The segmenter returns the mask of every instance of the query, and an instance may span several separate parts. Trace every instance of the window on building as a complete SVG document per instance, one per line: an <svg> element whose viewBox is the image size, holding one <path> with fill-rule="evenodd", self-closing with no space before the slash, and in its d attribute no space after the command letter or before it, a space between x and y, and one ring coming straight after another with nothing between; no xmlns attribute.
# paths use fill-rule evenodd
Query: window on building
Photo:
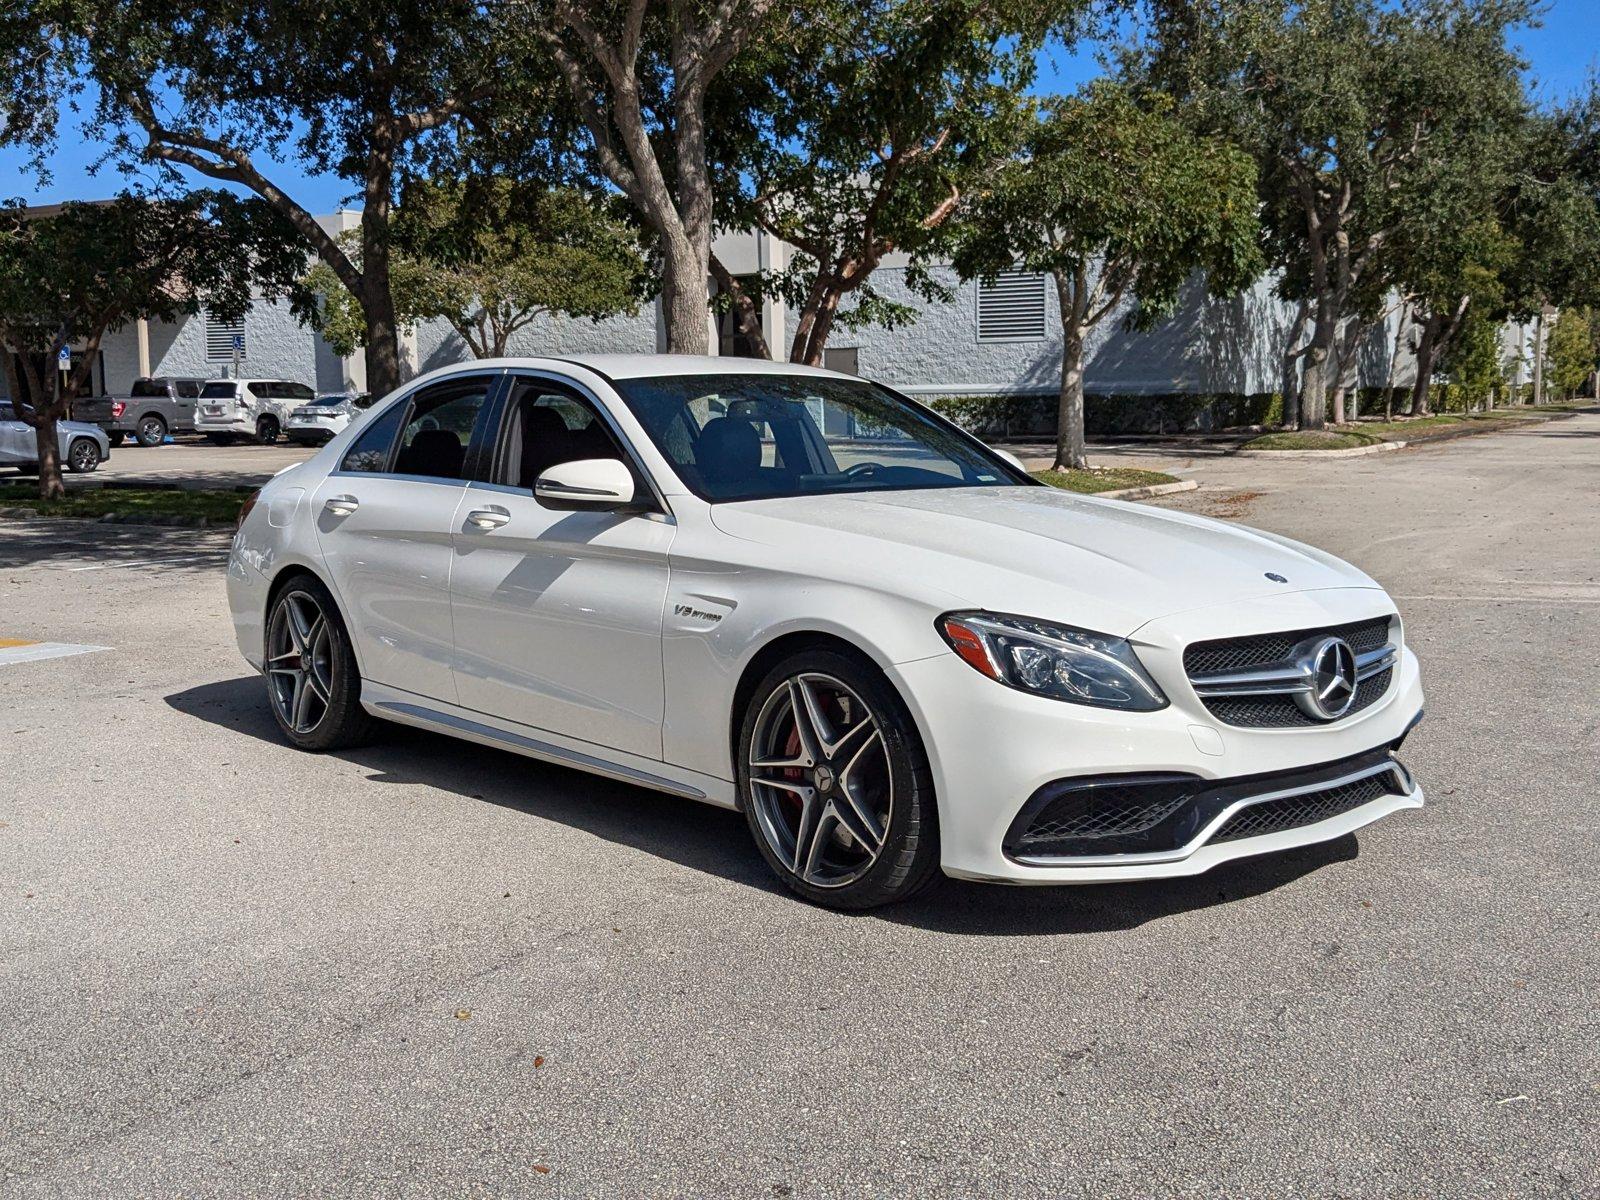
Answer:
<svg viewBox="0 0 1600 1200"><path fill-rule="evenodd" d="M1000 274L991 282L980 282L977 295L978 342L1006 342L1042 340L1046 334L1046 275L1019 271L1008 271Z"/></svg>
<svg viewBox="0 0 1600 1200"><path fill-rule="evenodd" d="M221 318L207 309L205 324L207 361L232 361L235 351L235 340L238 339L238 353L241 358L246 356L247 345L245 341L246 323L243 317L230 321Z"/></svg>

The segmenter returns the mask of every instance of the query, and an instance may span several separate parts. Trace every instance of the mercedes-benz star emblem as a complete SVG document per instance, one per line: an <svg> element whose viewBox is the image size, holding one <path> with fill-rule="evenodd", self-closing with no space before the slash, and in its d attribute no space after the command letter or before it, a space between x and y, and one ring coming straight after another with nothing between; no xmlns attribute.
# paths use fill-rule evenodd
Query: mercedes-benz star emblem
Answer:
<svg viewBox="0 0 1600 1200"><path fill-rule="evenodd" d="M1327 721L1338 719L1348 711L1356 699L1357 671L1354 651L1343 638L1331 637L1318 642L1302 661L1309 676L1310 690L1296 695L1297 702L1308 715Z"/></svg>

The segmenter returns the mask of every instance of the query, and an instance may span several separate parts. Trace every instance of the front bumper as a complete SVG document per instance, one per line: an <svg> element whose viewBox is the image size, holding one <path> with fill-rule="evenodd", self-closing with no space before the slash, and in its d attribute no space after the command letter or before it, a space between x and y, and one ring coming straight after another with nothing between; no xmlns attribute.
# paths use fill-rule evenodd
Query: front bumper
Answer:
<svg viewBox="0 0 1600 1200"><path fill-rule="evenodd" d="M1070 704L1030 695L988 680L950 653L895 665L890 673L918 723L932 768L939 810L942 864L947 875L1024 884L1091 883L1197 875L1227 860L1334 839L1401 809L1422 806L1423 792L1408 775L1392 790L1316 822L1254 836L1215 840L1227 816L1217 807L1159 854L1013 856L1005 850L1020 813L1032 797L1060 781L1123 775L1183 777L1196 781L1195 793L1262 777L1294 774L1387 752L1412 726L1424 705L1418 663L1409 649L1402 649L1391 686L1380 700L1353 716L1329 724L1295 728L1242 728L1218 722L1190 688L1182 664L1182 647L1208 637L1232 637L1268 629L1335 624L1393 611L1381 591L1345 589L1188 613L1152 623L1132 638L1142 660L1171 703L1153 713L1129 713ZM1270 790L1233 799L1269 798Z"/></svg>

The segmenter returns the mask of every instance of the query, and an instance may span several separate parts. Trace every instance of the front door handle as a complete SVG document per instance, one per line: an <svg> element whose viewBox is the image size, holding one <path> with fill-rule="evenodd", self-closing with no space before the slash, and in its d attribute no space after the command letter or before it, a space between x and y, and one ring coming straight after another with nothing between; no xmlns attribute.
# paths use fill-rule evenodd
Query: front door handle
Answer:
<svg viewBox="0 0 1600 1200"><path fill-rule="evenodd" d="M356 512L359 506L359 501L355 497L348 495L341 495L328 498L325 502L324 507L326 511L333 515L341 517L349 516Z"/></svg>
<svg viewBox="0 0 1600 1200"><path fill-rule="evenodd" d="M487 531L500 528L508 524L511 518L508 510L499 506L488 506L484 508L469 511L466 518L467 524L479 530Z"/></svg>

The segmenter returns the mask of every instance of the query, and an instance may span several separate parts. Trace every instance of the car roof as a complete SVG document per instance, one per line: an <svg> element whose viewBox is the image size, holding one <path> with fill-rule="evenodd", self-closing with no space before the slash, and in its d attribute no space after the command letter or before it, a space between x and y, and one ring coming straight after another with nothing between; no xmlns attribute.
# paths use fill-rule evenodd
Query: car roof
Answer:
<svg viewBox="0 0 1600 1200"><path fill-rule="evenodd" d="M858 377L793 363L741 357L658 354L596 354L564 356L508 357L467 361L450 365L428 374L443 374L447 372L528 367L559 370L577 365L612 380L671 375L756 374L799 375L846 379Z"/></svg>

